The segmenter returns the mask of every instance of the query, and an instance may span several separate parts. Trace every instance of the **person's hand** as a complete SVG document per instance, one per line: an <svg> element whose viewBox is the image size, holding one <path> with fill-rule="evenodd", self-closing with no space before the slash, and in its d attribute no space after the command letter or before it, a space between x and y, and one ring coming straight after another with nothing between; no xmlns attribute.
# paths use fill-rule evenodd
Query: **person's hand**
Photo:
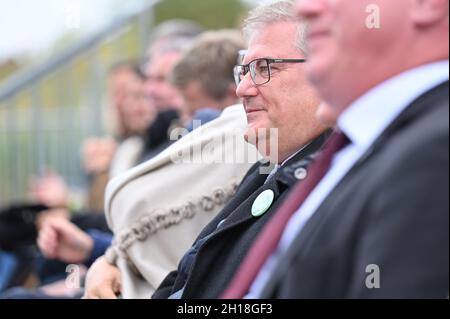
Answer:
<svg viewBox="0 0 450 319"><path fill-rule="evenodd" d="M104 257L100 257L90 268L87 274L85 282L85 294L83 299L117 299L121 292L122 288L121 275L120 270L116 267L108 263Z"/></svg>
<svg viewBox="0 0 450 319"><path fill-rule="evenodd" d="M69 191L67 185L61 177L52 171L48 171L44 177L39 179L35 178L31 181L30 191L32 199L49 207L56 208L67 207L69 200Z"/></svg>
<svg viewBox="0 0 450 319"><path fill-rule="evenodd" d="M83 147L82 155L84 164L85 171L89 174L96 174L103 173L108 171L115 153L117 146L113 139L109 138L90 138L85 141Z"/></svg>
<svg viewBox="0 0 450 319"><path fill-rule="evenodd" d="M94 245L93 239L87 234L69 221L63 218L55 218L53 219L49 219L43 224L39 233L37 243L43 255L49 259L57 259L69 263L82 263L89 259Z"/></svg>

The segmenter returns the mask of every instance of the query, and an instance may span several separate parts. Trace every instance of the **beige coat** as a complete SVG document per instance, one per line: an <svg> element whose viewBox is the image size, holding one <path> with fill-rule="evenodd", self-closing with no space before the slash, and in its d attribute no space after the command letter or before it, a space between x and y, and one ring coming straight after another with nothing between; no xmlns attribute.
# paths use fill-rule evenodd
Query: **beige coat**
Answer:
<svg viewBox="0 0 450 319"><path fill-rule="evenodd" d="M107 187L105 206L107 219L115 237L113 246L106 254L108 261L117 264L122 273L123 298L149 298L169 272L176 269L179 261L203 228L224 206L232 196L247 171L261 157L256 149L243 141L243 129L247 126L246 116L241 104L227 108L219 118L189 134L174 144L155 158L133 169L111 181ZM194 157L191 150L196 150Z"/></svg>

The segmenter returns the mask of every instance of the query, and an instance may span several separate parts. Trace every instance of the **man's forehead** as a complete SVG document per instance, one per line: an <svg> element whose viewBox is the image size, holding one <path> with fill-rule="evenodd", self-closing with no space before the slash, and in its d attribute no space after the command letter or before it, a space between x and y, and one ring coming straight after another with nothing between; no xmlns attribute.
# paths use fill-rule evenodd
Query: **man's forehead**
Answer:
<svg viewBox="0 0 450 319"><path fill-rule="evenodd" d="M297 24L290 22L283 23L270 25L254 32L250 38L248 44L248 49L244 58L244 65L255 59L262 58L286 58L287 56L295 58L299 53L295 46L297 31Z"/></svg>
<svg viewBox="0 0 450 319"><path fill-rule="evenodd" d="M243 60L243 64L247 64L256 59L265 58L273 59L280 58L299 58L300 53L296 50L287 48L273 47L265 45L250 47L246 53Z"/></svg>

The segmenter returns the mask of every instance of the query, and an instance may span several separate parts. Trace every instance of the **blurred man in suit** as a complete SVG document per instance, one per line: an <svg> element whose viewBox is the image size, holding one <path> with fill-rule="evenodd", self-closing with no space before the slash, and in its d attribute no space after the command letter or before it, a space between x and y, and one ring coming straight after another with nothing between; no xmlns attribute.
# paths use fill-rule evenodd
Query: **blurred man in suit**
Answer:
<svg viewBox="0 0 450 319"><path fill-rule="evenodd" d="M307 68L308 76L327 103L323 105L322 115L336 114L339 131L325 149L305 183L295 189L253 247L224 296L228 298L248 297L263 298L444 298L448 297L449 247L449 112L448 100L449 4L447 0L381 0L359 1L333 0L297 0L297 14L309 23L308 42L310 53ZM256 263L254 256L265 256ZM275 235L275 226L282 229Z"/></svg>

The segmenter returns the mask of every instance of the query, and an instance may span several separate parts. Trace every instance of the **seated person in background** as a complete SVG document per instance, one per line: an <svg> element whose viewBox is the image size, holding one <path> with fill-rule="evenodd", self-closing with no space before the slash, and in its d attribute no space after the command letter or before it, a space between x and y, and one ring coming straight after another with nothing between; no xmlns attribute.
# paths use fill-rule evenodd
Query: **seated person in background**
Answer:
<svg viewBox="0 0 450 319"><path fill-rule="evenodd" d="M89 187L85 205L71 202L69 189L62 177L58 176L55 172L49 171L43 176L32 181L30 192L33 200L53 208L69 208L77 211L81 206L91 212L103 212L104 192L111 170L111 164L117 162L116 142L111 138L90 138L85 141L82 151L84 170L89 179ZM145 76L135 64L121 63L113 68L109 76L109 82L113 103L107 111L112 112L117 112L116 119L119 123L114 134L119 143L135 138L141 141L143 135L155 119L155 108L144 100L144 90ZM132 153L141 152L140 147L136 150L128 149L128 157L132 158L120 169L128 169L135 165Z"/></svg>
<svg viewBox="0 0 450 319"><path fill-rule="evenodd" d="M152 43L149 50L154 60L165 54L167 58L160 57L159 66L153 67L149 81L143 89L142 82L145 78L138 67L131 63L126 62L118 64L111 69L109 76L109 84L111 96L111 103L108 111L110 123L114 123L114 135L120 141L135 136L144 135L145 142L142 148L137 151L133 161L140 161L139 157L166 142L169 136L168 132L173 120L179 119L178 111L172 112L171 109L182 110L182 101L176 89L172 88L166 80L166 73L171 71L173 65L179 57L181 51L202 29L193 23L182 21L169 21L161 25L152 36ZM39 218L36 224L48 224L42 234L53 232L55 236L43 235L43 238L58 237L63 245L54 252L46 252L41 241L41 247L45 254L53 258L68 261L65 257L73 254L72 248L82 249L87 256L91 245L95 256L96 248L108 243L108 235L105 218L101 215L77 214L72 220L72 225L68 221L60 220L52 228L53 220L47 216L59 214L62 210L57 210L51 213L35 213ZM97 196L104 192L103 186L109 177L108 171L115 152L116 144L110 139L92 139L87 141L83 150L86 171L93 176L92 182L93 190L89 193L88 208L98 212L103 206L103 196ZM70 207L68 189L63 180L54 173L49 172L44 178L33 183L32 190L33 197L36 201L46 203L52 208ZM86 230L92 228L107 232L103 235L97 232L95 236L88 237L93 233L84 233L77 225ZM36 235L36 226L33 218L29 225L30 230L33 234L29 239L33 242ZM121 168L112 170L114 174L131 167L137 163L128 162L127 166L121 165ZM148 128L148 122L152 121L155 108L160 112L155 123ZM64 211L65 218L69 218L69 211ZM67 238L73 240L66 243ZM3 232L5 238L8 232ZM150 67L156 63L149 63Z"/></svg>
<svg viewBox="0 0 450 319"><path fill-rule="evenodd" d="M91 218L86 219L85 216L75 216L70 219L66 209L48 210L48 207L37 205L28 206L22 205L16 205L0 211L0 249L5 249L12 254L14 268L9 267L11 277L4 284L4 288L23 285L27 279L36 275L41 288L37 290L13 289L6 291L0 298L46 298L52 296L70 297L79 294L78 290L70 289L63 284L66 274L67 264L72 263L83 264L87 267L100 255L101 255L110 244L112 235L108 234L106 226L101 221L96 221ZM38 243L44 256L51 259L42 259L36 254L35 246L38 229L39 235ZM63 242L63 246L56 247L56 242ZM52 262L55 257L61 262Z"/></svg>
<svg viewBox="0 0 450 319"><path fill-rule="evenodd" d="M155 155L169 145L169 130L184 112L184 103L177 90L167 81L168 75L179 58L182 50L191 43L193 39L203 31L202 27L193 22L184 20L169 20L156 27L152 33L148 50L148 63L144 73L141 65L128 61L119 62L110 68L107 79L108 87L108 101L104 106L105 122L110 138L88 138L84 144L82 154L85 170L89 178L90 184L84 208L90 211L103 212L104 198L104 193L108 180L112 177L133 167L149 158L151 153ZM35 182L34 200L44 203L49 203L50 207L64 207L71 206L67 187L61 180L57 181L53 173Z"/></svg>
<svg viewBox="0 0 450 319"><path fill-rule="evenodd" d="M218 117L225 108L236 103L237 103L236 88L233 75L229 68L235 64L236 51L242 51L245 47L245 43L238 31L230 30L217 31L207 32L196 38L194 42L174 68L169 77L169 82L178 89L184 101L188 114L192 119L185 126L188 131L192 131L195 125L204 124Z"/></svg>
<svg viewBox="0 0 450 319"><path fill-rule="evenodd" d="M192 40L203 32L203 28L196 23L188 20L177 19L163 22L154 29L150 37L150 43L145 57L146 63L145 67L140 66L146 77L145 86L141 96L141 104L156 111L154 122L138 135L143 139L133 138L118 150L117 158L114 162L110 172L112 178L122 172L143 162L162 151L169 145L169 130L180 118L187 119L183 100L177 90L168 82L168 76L174 65L178 61L183 50L191 44ZM125 125L112 120L119 129ZM120 111L116 117L122 118Z"/></svg>
<svg viewBox="0 0 450 319"><path fill-rule="evenodd" d="M38 216L43 214L41 212L49 208L42 205L30 205L17 203L8 207L4 207L0 208L0 292L10 287L25 284L28 279L34 272L34 268L35 252L34 247L37 234L35 223Z"/></svg>
<svg viewBox="0 0 450 319"><path fill-rule="evenodd" d="M223 207L246 172L258 158L256 149L245 145L241 131L246 127L246 117L242 106L224 107L228 104L236 103L238 99L235 93L236 85L234 81L233 70L239 51L245 46L241 36L231 31L216 31L201 35L185 53L169 77L173 83L181 88L181 93L189 108L192 117L201 116L201 111L207 108L221 114L219 118L192 132L170 147L166 152L141 166L139 173L131 173L120 182L113 181L111 187L107 214L115 234L115 249L120 260L108 260L121 267L123 284L122 295L126 298L136 297L148 298L167 273L177 264L183 253L189 246L201 230ZM164 215L180 207L189 209L198 201L202 202L196 209L196 217L191 221L184 217L180 222L141 241L131 239L123 234L133 227L136 221L144 218L146 214L156 214L159 207ZM191 163L186 152L190 147L199 146L212 146L213 153L223 159L229 153L245 157L245 162L220 163ZM233 143L221 144L221 136L228 138L235 138L242 148L235 147ZM178 150L183 150L182 154L186 154L181 163L173 162ZM145 191L135 190L136 185L143 185ZM90 277L96 279L97 275L94 267ZM87 296L97 297L96 292L87 292ZM253 160L247 160L247 153L252 153ZM111 290L101 297L111 297ZM98 264L103 261L104 267L109 267L103 258ZM179 189L175 194L172 190L173 186ZM104 273L101 269L98 276ZM119 207L126 203L126 207Z"/></svg>
<svg viewBox="0 0 450 319"><path fill-rule="evenodd" d="M235 50L242 50L245 46L243 39L237 31L224 30L222 31L207 32L197 37L184 53L182 58L169 73L165 75L166 87L176 88L184 104L182 119L184 119L182 126L189 132L217 118L226 107L236 103L235 85L232 75L229 70L230 66L234 64ZM168 141L152 151L147 152L140 161L149 160L174 141ZM149 79L161 77L154 74L156 69L161 69L160 63L167 70L167 62L156 60L152 63L155 65L153 70L150 64ZM149 80L148 89L150 96L157 94L161 96L161 84L156 85L154 81ZM149 140L155 139L155 134L149 134ZM223 60L216 60L219 55ZM167 111L161 114L167 116Z"/></svg>
<svg viewBox="0 0 450 319"><path fill-rule="evenodd" d="M48 172L45 177L33 182L31 188L31 194L35 202L44 204L53 210L36 214L36 222L29 223L29 227L33 234L32 239L36 236L36 229L40 231L40 247L45 259L37 258L36 267L41 286L56 282L65 277L66 264L77 263L85 263L90 266L89 258L92 248L94 248L93 258L102 255L110 244L112 236L107 227L103 211L79 210L69 222L71 214L68 210L73 210L69 202L69 193L68 188L63 179L53 172ZM144 81L145 77L135 66L128 64L120 64L112 74L122 80L122 84L119 91L124 94L122 101L116 97L121 116L121 134L129 139L143 134L153 119L154 108L143 99ZM115 144L111 141L106 140L90 140L86 146L84 155L86 172L96 180L109 169L114 153ZM80 253L84 253L86 258L71 258L70 256L79 256ZM14 295L19 297L20 292L15 290ZM41 291L50 291L43 287ZM59 288L56 292L65 292ZM77 224L84 229L78 229ZM11 292L8 297L14 297ZM89 230L88 235L83 231ZM118 78L114 78L117 82Z"/></svg>
<svg viewBox="0 0 450 319"><path fill-rule="evenodd" d="M177 100L181 100L177 90L164 79L164 83L159 82L155 85L153 80L144 83L142 74L135 68L128 64L122 64L115 69L115 82L125 82L120 85L116 83L123 95L122 99L116 98L120 104L121 134L128 137L119 147L118 151L111 157L114 144L104 140L89 140L85 150L85 166L88 172L95 176L93 180L98 179L105 169L109 171L108 176L113 176L127 170L136 165L141 156L145 156L145 151L157 149L162 145L166 148L169 137L168 130L172 121L159 122L147 130L149 115L154 108L152 99L161 103L158 107L172 104ZM103 211L77 210L71 209L69 202L69 193L68 188L63 179L53 172L48 172L45 177L33 183L31 193L34 200L39 203L43 203L59 212L65 210L64 214L67 219L73 214L74 225L60 229L65 232L67 236L56 236L58 242L53 245L61 244L67 254L77 254L70 249L74 247L64 241L69 240L84 242L77 236L81 232L74 232L78 224L84 231L95 230L105 232L91 238L96 246L105 248L98 254L102 255L107 247L106 243L111 240L111 235L107 226ZM187 40L184 40L181 46L174 46L169 42L165 42L171 46L161 48L162 52L154 52L153 59L149 65L154 72L170 72L180 57ZM52 258L47 259L40 263L39 272L45 284L65 276L66 259L57 254ZM51 222L51 214L40 214L38 230L48 221ZM150 149L144 149L143 134L151 133L152 142L144 145ZM155 91L154 86L162 89L156 93L150 94L151 98L146 98L149 86L151 92ZM158 119L176 119L179 117L167 117L167 110L164 116L160 114ZM159 131L165 131L164 137L158 140L154 136L163 134ZM49 257L54 254L44 251L44 256ZM33 233L37 233L33 224ZM88 233L83 238L90 238Z"/></svg>

